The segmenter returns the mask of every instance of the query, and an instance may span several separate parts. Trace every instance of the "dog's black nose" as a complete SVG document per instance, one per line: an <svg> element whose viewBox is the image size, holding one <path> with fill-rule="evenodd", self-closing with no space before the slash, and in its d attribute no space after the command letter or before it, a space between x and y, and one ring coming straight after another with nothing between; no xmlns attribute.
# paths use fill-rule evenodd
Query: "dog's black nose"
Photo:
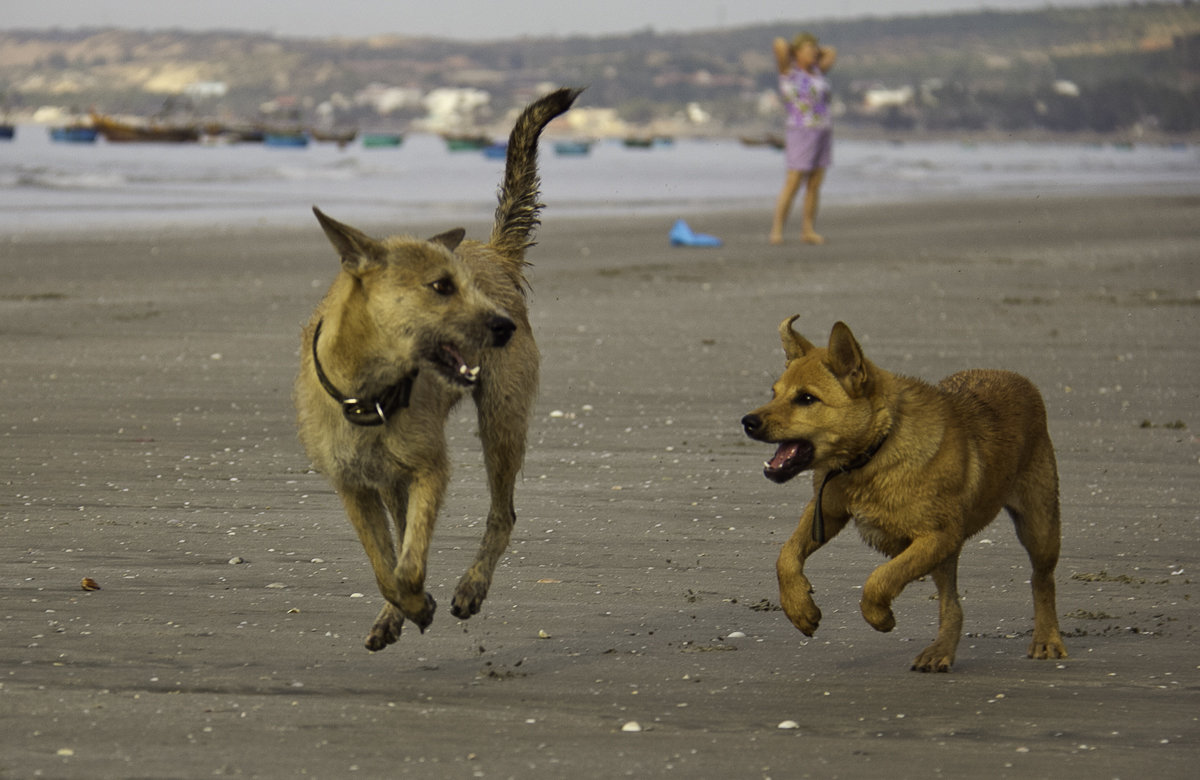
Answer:
<svg viewBox="0 0 1200 780"><path fill-rule="evenodd" d="M762 426L762 419L754 414L748 414L741 419L741 423L747 435L753 436L761 430Z"/></svg>
<svg viewBox="0 0 1200 780"><path fill-rule="evenodd" d="M488 327L493 335L493 345L497 347L501 347L507 344L516 329L516 325L510 318L500 315L495 315L488 320Z"/></svg>

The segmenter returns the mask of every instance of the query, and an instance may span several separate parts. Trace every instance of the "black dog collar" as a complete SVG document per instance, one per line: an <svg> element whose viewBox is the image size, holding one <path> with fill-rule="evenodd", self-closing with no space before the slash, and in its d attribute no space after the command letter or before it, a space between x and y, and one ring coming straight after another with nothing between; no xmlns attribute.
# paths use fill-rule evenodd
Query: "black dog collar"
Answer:
<svg viewBox="0 0 1200 780"><path fill-rule="evenodd" d="M823 545L826 541L826 537L822 509L823 491L830 480L836 476L852 472L865 466L878 452L886 441L889 434L885 433L875 444L847 465L827 472L821 484L816 497L812 537L815 542Z"/></svg>
<svg viewBox="0 0 1200 780"><path fill-rule="evenodd" d="M389 416L408 406L413 385L417 374L416 370L387 388L376 398L356 398L347 396L337 389L325 373L317 356L317 346L323 323L322 319L317 323L312 342L312 356L317 377L324 390L341 405L344 417L352 424L365 427L379 426L385 424Z"/></svg>

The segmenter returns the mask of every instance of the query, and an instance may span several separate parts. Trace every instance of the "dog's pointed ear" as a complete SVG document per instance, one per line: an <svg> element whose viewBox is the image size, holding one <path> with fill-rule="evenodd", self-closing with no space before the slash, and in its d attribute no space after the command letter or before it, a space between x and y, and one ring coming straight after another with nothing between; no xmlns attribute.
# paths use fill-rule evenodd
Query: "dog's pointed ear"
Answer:
<svg viewBox="0 0 1200 780"><path fill-rule="evenodd" d="M379 242L357 229L341 223L327 216L318 208L314 206L313 212L324 231L341 258L343 268L352 274L357 275L370 268L381 264L385 251Z"/></svg>
<svg viewBox="0 0 1200 780"><path fill-rule="evenodd" d="M786 319L779 325L779 331L784 352L788 362L801 357L815 349L814 345L792 329L792 325L800 315L796 314Z"/></svg>
<svg viewBox="0 0 1200 780"><path fill-rule="evenodd" d="M849 389L860 394L867 384L869 374L865 357L861 348L848 326L839 321L833 326L827 350L829 367L835 376Z"/></svg>
<svg viewBox="0 0 1200 780"><path fill-rule="evenodd" d="M428 242L438 244L453 252L464 239L466 231L462 228L454 228L454 229L436 235L428 239Z"/></svg>

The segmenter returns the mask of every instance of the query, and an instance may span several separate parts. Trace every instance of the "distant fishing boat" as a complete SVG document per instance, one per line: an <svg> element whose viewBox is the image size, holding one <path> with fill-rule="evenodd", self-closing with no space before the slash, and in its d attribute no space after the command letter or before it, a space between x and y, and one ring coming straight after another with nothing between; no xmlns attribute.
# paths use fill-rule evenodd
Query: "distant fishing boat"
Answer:
<svg viewBox="0 0 1200 780"><path fill-rule="evenodd" d="M625 137L622 142L626 148L637 148L635 149L651 148L654 144L654 139L650 137Z"/></svg>
<svg viewBox="0 0 1200 780"><path fill-rule="evenodd" d="M485 135L459 134L443 134L443 138L449 151L475 151L483 149L491 144L491 139Z"/></svg>
<svg viewBox="0 0 1200 780"><path fill-rule="evenodd" d="M775 149L783 149L785 146L785 139L776 134L767 134L762 136L743 136L739 139L743 145L750 147L766 146Z"/></svg>
<svg viewBox="0 0 1200 780"><path fill-rule="evenodd" d="M591 149L592 143L589 141L559 141L554 143L554 149L556 154L560 156L585 156L589 154Z"/></svg>
<svg viewBox="0 0 1200 780"><path fill-rule="evenodd" d="M49 129L49 135L52 141L64 143L95 143L100 132L94 127L83 125L66 125L68 126L53 127Z"/></svg>
<svg viewBox="0 0 1200 780"><path fill-rule="evenodd" d="M507 154L507 143L494 143L484 147L482 151L484 156L489 159L504 159Z"/></svg>
<svg viewBox="0 0 1200 780"><path fill-rule="evenodd" d="M203 123L201 130L201 141L206 144L213 145L223 145L239 143L263 143L265 131L262 125L247 123L238 123L232 124L216 121Z"/></svg>
<svg viewBox="0 0 1200 780"><path fill-rule="evenodd" d="M16 127L10 124L0 124L0 140L14 140Z"/></svg>
<svg viewBox="0 0 1200 780"><path fill-rule="evenodd" d="M307 133L299 132L267 131L264 135L263 142L265 146L279 148L303 148L308 146L310 138Z"/></svg>
<svg viewBox="0 0 1200 780"><path fill-rule="evenodd" d="M362 144L365 148L392 148L399 147L403 142L404 136L400 134L388 133L367 133L363 135Z"/></svg>
<svg viewBox="0 0 1200 780"><path fill-rule="evenodd" d="M358 134L357 128L350 128L348 129L320 130L316 129L309 131L313 140L319 142L330 142L335 143L340 147L345 147L354 141Z"/></svg>
<svg viewBox="0 0 1200 780"><path fill-rule="evenodd" d="M146 142L178 143L199 142L202 129L197 125L168 125L155 123L141 124L120 121L108 116L92 112L91 117L93 126L109 143Z"/></svg>

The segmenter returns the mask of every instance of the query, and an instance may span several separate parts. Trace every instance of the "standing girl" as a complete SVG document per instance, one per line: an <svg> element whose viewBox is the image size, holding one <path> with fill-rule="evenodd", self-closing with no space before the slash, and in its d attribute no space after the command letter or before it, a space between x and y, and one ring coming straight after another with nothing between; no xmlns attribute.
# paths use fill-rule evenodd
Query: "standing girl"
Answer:
<svg viewBox="0 0 1200 780"><path fill-rule="evenodd" d="M771 244L783 244L783 231L795 197L801 187L805 188L802 219L801 239L808 244L820 244L825 241L815 230L815 221L819 203L819 193L825 172L832 160L832 122L829 111L830 86L824 75L833 67L837 54L833 46L821 47L816 36L802 32L789 43L783 38L775 39L773 46L779 72L779 87L788 113L785 144L786 178L777 201L770 237Z"/></svg>

